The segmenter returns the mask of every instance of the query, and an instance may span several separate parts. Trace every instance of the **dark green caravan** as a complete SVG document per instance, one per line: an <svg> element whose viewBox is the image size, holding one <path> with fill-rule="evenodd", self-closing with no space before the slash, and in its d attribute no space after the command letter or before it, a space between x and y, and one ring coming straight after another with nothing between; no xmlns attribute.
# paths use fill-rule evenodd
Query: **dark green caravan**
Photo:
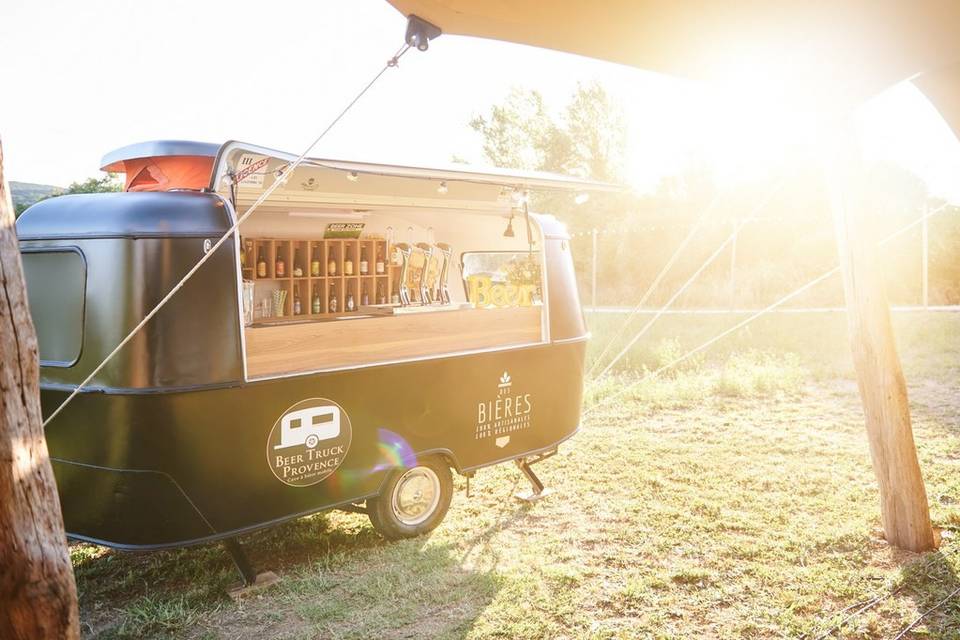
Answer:
<svg viewBox="0 0 960 640"><path fill-rule="evenodd" d="M34 204L16 221L32 313L39 339L42 411L49 416L276 180L283 182L158 312L45 428L69 537L122 549L160 549L224 539L333 507L366 512L386 537L417 535L437 526L453 492L449 470L468 475L485 466L515 461L540 490L528 463L550 455L579 428L586 337L566 228L551 216L526 213L528 191L549 188L562 195L604 186L547 174L513 175L311 159L289 172L293 155L236 142L219 145L180 141L162 141L128 146L105 157L102 167L127 174L124 192L61 196Z"/></svg>

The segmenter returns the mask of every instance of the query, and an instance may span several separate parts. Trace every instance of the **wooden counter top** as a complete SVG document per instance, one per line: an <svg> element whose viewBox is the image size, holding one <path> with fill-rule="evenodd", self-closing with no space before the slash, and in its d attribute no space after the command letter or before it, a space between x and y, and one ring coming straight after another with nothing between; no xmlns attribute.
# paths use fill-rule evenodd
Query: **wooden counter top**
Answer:
<svg viewBox="0 0 960 640"><path fill-rule="evenodd" d="M248 375L253 378L280 374L319 370L471 350L534 343L541 341L541 306L495 309L471 309L390 316L373 316L334 320L254 326L245 329Z"/></svg>

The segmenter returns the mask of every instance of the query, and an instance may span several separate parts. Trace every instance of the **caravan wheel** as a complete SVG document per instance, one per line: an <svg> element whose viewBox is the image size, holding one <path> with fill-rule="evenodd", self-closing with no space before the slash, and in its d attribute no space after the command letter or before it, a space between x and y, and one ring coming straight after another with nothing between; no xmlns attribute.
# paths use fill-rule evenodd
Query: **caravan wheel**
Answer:
<svg viewBox="0 0 960 640"><path fill-rule="evenodd" d="M420 461L418 465L408 469L397 469L392 471L379 496L367 500L367 510L374 528L388 540L414 537L429 532L439 525L448 510L452 497L452 479L450 470L441 459L430 457Z"/></svg>

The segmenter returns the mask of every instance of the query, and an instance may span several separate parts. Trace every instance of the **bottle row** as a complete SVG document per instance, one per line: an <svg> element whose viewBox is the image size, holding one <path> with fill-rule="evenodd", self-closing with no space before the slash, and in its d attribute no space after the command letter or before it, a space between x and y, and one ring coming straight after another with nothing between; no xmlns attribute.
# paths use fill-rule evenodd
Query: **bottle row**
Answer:
<svg viewBox="0 0 960 640"><path fill-rule="evenodd" d="M395 289L391 291L390 279L386 277L370 277L364 278L313 278L301 281L276 279L251 282L256 303L255 320L265 320L334 314L351 313L371 305L382 305L399 302L399 294Z"/></svg>
<svg viewBox="0 0 960 640"><path fill-rule="evenodd" d="M387 259L387 244L385 240L371 239L349 240L281 240L244 238L242 242L241 265L245 278L254 280L318 277L386 275L390 266Z"/></svg>

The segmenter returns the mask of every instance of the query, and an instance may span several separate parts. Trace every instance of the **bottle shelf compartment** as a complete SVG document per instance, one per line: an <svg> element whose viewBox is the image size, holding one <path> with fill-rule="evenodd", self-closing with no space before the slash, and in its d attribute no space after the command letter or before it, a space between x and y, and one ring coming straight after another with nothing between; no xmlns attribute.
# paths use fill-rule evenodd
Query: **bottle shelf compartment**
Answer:
<svg viewBox="0 0 960 640"><path fill-rule="evenodd" d="M363 304L363 296L365 291L370 305L377 304L381 298L389 304L398 273L389 264L387 242L380 239L334 239L328 240L296 239L243 238L240 249L244 252L242 278L254 281L255 321L291 321L356 313ZM282 315L277 315L272 303L274 290L287 291ZM383 260L385 266L383 274L376 274L376 263ZM270 299L269 315L265 315L264 299ZM295 302L298 297L300 302L300 314L295 313ZM352 312L346 309L351 296L353 304ZM367 262L365 273L361 273L361 264ZM293 275L298 268L301 275ZM331 307L335 298L336 308Z"/></svg>

